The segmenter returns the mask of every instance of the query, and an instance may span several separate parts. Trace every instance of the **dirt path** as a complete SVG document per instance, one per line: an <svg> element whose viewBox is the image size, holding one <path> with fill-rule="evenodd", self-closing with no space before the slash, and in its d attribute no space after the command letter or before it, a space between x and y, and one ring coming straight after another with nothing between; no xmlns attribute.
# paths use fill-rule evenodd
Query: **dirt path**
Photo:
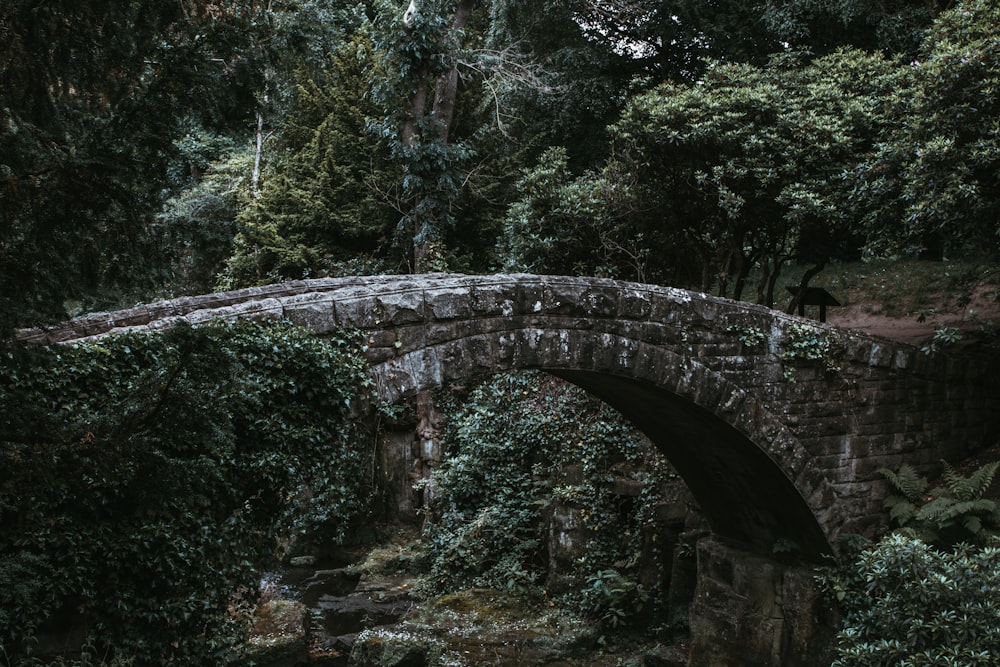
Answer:
<svg viewBox="0 0 1000 667"><path fill-rule="evenodd" d="M980 340L983 327L1000 320L1000 304L991 295L987 288L981 288L974 293L970 302L962 306L949 299L943 299L935 305L896 316L883 315L880 305L861 304L829 309L827 321L840 327L860 330L870 334L918 346L922 346L930 342L939 327L956 328L967 343Z"/></svg>

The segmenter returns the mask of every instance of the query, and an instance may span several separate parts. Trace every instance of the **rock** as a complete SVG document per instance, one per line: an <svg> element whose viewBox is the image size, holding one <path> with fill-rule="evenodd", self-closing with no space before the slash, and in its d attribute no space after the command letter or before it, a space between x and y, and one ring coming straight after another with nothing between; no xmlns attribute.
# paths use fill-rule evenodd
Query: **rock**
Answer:
<svg viewBox="0 0 1000 667"><path fill-rule="evenodd" d="M783 564L769 558L737 549L713 537L698 542L698 585L690 610L691 643L689 663L701 667L808 667L831 663L829 652L837 625L813 584L811 568Z"/></svg>
<svg viewBox="0 0 1000 667"><path fill-rule="evenodd" d="M688 663L688 655L686 650L677 646L673 646L665 647L660 646L644 652L638 657L639 661L637 667L686 667Z"/></svg>
<svg viewBox="0 0 1000 667"><path fill-rule="evenodd" d="M378 602L365 595L354 595L342 597L323 595L311 607L321 612L325 631L334 636L339 636L359 632L365 629L395 623L409 610L410 604L401 601Z"/></svg>
<svg viewBox="0 0 1000 667"><path fill-rule="evenodd" d="M301 596L301 602L308 607L313 607L322 596L327 595L336 597L349 595L355 590L360 579L360 572L350 570L343 568L328 570L319 570L301 582L303 592Z"/></svg>
<svg viewBox="0 0 1000 667"><path fill-rule="evenodd" d="M425 667L440 656L440 647L430 646L423 640L406 632L382 631L375 631L360 634L351 652L351 661L358 667Z"/></svg>
<svg viewBox="0 0 1000 667"><path fill-rule="evenodd" d="M641 481L620 476L614 476L612 484L611 492L616 495L627 497L639 497L643 487L643 482Z"/></svg>
<svg viewBox="0 0 1000 667"><path fill-rule="evenodd" d="M307 621L305 607L295 601L280 599L273 599L261 603L256 610L253 631L246 645L254 664L264 667L294 667L309 664L309 650L306 632Z"/></svg>

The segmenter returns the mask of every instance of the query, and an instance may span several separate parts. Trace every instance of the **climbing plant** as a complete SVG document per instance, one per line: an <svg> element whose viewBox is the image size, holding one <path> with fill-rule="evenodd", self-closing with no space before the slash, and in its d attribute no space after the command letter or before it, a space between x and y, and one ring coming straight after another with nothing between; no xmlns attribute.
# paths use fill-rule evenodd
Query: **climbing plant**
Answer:
<svg viewBox="0 0 1000 667"><path fill-rule="evenodd" d="M245 323L173 328L163 333L131 334L54 348L9 345L0 349L0 580L0 663L27 666L55 647L68 651L71 664L212 665L239 664L238 645L246 629L242 613L253 601L262 569L272 561L279 538L322 528L332 540L343 539L349 527L366 515L364 432L347 416L367 403L371 390L352 336L336 336L325 342L293 326ZM62 632L58 647L44 638Z"/></svg>
<svg viewBox="0 0 1000 667"><path fill-rule="evenodd" d="M540 374L500 375L481 384L462 402L452 401L445 439L448 458L432 480L436 511L424 533L430 559L429 585L436 593L481 586L541 595L542 589L613 627L634 623L648 593L638 581L638 567L643 546L643 528L651 523L663 481L674 475L668 463L612 410L575 387ZM572 513L585 536L586 547L558 578L553 576L545 518L558 505ZM628 479L642 487L638 497L624 497L614 492L615 479Z"/></svg>
<svg viewBox="0 0 1000 667"><path fill-rule="evenodd" d="M781 355L782 360L787 364L784 371L785 378L791 382L795 382L795 364L819 365L825 373L837 373L840 369L840 360L843 354L843 347L833 334L804 323L793 323L789 328L784 350Z"/></svg>

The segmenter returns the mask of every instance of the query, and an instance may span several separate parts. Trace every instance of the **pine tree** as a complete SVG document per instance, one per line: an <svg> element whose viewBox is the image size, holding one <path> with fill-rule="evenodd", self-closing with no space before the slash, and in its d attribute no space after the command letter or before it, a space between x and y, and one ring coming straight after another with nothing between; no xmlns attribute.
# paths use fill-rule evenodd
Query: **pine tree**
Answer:
<svg viewBox="0 0 1000 667"><path fill-rule="evenodd" d="M396 170L389 164L386 143L367 129L368 121L376 112L366 95L374 66L371 44L364 35L357 35L332 54L322 80L306 79L299 84L292 113L288 117L283 146L274 149L285 157L265 171L260 197L239 214L235 251L228 263L222 285L226 288L307 277L383 270L392 266L386 263L386 247L391 245L396 216L391 199L381 194L393 188Z"/></svg>

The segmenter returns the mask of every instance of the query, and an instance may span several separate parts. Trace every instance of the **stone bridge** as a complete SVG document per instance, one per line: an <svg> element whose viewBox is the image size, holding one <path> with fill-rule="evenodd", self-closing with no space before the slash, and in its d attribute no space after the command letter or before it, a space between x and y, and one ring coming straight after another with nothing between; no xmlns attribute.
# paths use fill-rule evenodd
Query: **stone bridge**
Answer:
<svg viewBox="0 0 1000 667"><path fill-rule="evenodd" d="M589 278L524 275L475 276L433 274L311 280L168 301L117 312L88 315L52 329L24 332L23 338L43 343L66 342L131 330L164 328L182 321L197 324L217 319L256 318L286 319L324 334L339 328L357 328L369 335L368 355L380 394L390 402L476 375L539 368L579 385L619 410L660 448L683 477L716 533L766 555L778 541L794 543L807 558L830 552L840 533L870 532L879 521L886 485L876 470L907 462L930 471L943 459L953 461L997 434L1000 418L995 372L981 361L922 353L915 348L817 323L757 306L671 288Z"/></svg>

